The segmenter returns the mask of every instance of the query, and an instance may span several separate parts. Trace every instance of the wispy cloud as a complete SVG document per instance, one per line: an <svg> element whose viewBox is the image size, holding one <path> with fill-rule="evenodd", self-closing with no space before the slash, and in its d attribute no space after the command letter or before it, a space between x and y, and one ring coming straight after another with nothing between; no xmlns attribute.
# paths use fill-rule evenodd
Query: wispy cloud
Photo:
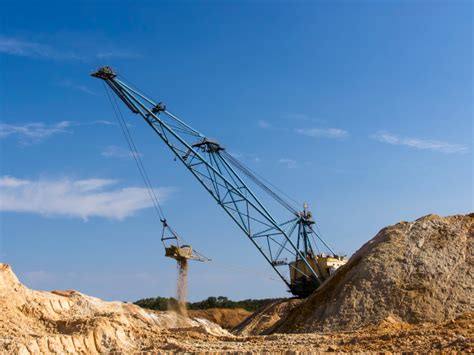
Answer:
<svg viewBox="0 0 474 355"><path fill-rule="evenodd" d="M85 85L81 84L77 84L69 80L65 80L58 83L59 86L72 89L90 95L95 96L96 94L95 92Z"/></svg>
<svg viewBox="0 0 474 355"><path fill-rule="evenodd" d="M272 127L272 126L268 121L264 120L258 120L257 122L257 126L260 128L267 129Z"/></svg>
<svg viewBox="0 0 474 355"><path fill-rule="evenodd" d="M340 139L344 139L348 137L349 133L345 130L337 128L316 128L299 128L295 129L296 133L311 137L321 138Z"/></svg>
<svg viewBox="0 0 474 355"><path fill-rule="evenodd" d="M40 58L50 60L73 60L86 62L98 59L139 59L143 57L140 54L129 50L118 50L114 49L102 50L98 52L92 48L88 48L80 50L70 50L63 48L58 48L52 45L44 43L12 37L0 36L0 53L8 55L18 56L32 58Z"/></svg>
<svg viewBox="0 0 474 355"><path fill-rule="evenodd" d="M282 158L278 160L278 163L283 165L290 169L296 168L297 166L298 165L296 160L287 158Z"/></svg>
<svg viewBox="0 0 474 355"><path fill-rule="evenodd" d="M467 153L469 150L467 146L459 144L454 144L446 142L434 140L428 140L416 138L402 137L389 133L381 131L371 136L374 139L380 142L393 145L400 145L407 146L413 148L425 150L429 150L436 151L449 154L456 153Z"/></svg>
<svg viewBox="0 0 474 355"><path fill-rule="evenodd" d="M108 120L95 120L90 122L85 122L79 123L75 122L76 124L81 125L102 125L109 126L117 124L113 122Z"/></svg>
<svg viewBox="0 0 474 355"><path fill-rule="evenodd" d="M321 123L325 123L326 121L322 119L314 118L306 114L300 113L285 113L282 115L282 119L283 118L290 121L309 122L321 124Z"/></svg>
<svg viewBox="0 0 474 355"><path fill-rule="evenodd" d="M259 163L262 161L261 158L254 154L241 153L233 152L229 152L229 154L233 157L237 159L242 159L251 161L255 163Z"/></svg>
<svg viewBox="0 0 474 355"><path fill-rule="evenodd" d="M111 219L121 220L132 215L141 210L152 207L152 203L146 188L133 187L111 188L117 184L117 180L105 179L91 179L77 180L65 178L54 180L41 179L36 181L20 179L9 176L1 176L0 181L0 211L7 212L30 213L46 216L66 216L80 218L84 220L93 217L101 217ZM157 188L155 192L160 202L165 202L174 189L169 188Z"/></svg>
<svg viewBox="0 0 474 355"><path fill-rule="evenodd" d="M16 125L4 123L0 123L0 138L5 138L11 136L15 136L19 138L22 143L31 143L38 142L51 137L58 134L68 132L68 128L69 128L73 125L71 121L62 121L57 123L51 124L46 124L41 122L35 123L30 123L22 125Z"/></svg>
<svg viewBox="0 0 474 355"><path fill-rule="evenodd" d="M96 120L94 121L87 121L83 122L73 121L59 121L61 122L47 124L42 122L28 123L20 125L16 124L0 123L0 139L11 137L17 138L21 144L27 145L41 142L58 134L71 133L73 127L96 125L113 125L113 122L105 120Z"/></svg>
<svg viewBox="0 0 474 355"><path fill-rule="evenodd" d="M84 93L91 95L96 95L95 92L88 88L87 86L83 85L73 85L72 88L73 88Z"/></svg>
<svg viewBox="0 0 474 355"><path fill-rule="evenodd" d="M96 57L100 59L109 59L113 58L122 59L139 59L143 56L139 54L134 52L128 51L110 50L112 51L107 51L96 53Z"/></svg>
<svg viewBox="0 0 474 355"><path fill-rule="evenodd" d="M133 158L133 157L135 153L132 153L131 151L118 146L111 145L104 148L101 153L102 156L112 158ZM136 154L141 157L142 156L141 152Z"/></svg>
<svg viewBox="0 0 474 355"><path fill-rule="evenodd" d="M320 138L339 139L343 139L348 138L349 134L346 130L338 128L322 128L318 127L298 128L279 127L274 125L268 121L264 120L257 120L257 126L262 129L276 131L283 131L287 132L292 131L306 136ZM303 121L308 121L317 122L319 121L311 119L307 116L302 114L293 114L291 115L285 115L284 117L290 120Z"/></svg>
<svg viewBox="0 0 474 355"><path fill-rule="evenodd" d="M58 60L61 59L74 59L79 60L81 58L73 53L65 51L58 50L50 46L45 44L1 36L0 37L0 53L17 56L37 58L42 58Z"/></svg>

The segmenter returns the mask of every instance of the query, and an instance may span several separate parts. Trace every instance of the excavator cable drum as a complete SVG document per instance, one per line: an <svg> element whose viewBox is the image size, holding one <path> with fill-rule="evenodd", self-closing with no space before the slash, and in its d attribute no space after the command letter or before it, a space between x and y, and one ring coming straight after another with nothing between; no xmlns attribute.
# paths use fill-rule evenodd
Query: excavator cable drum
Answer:
<svg viewBox="0 0 474 355"><path fill-rule="evenodd" d="M345 256L337 255L322 238L312 215L305 202L302 211L294 204L294 200L232 156L221 144L196 130L168 110L162 102L156 102L138 90L126 80L121 78L109 67L102 67L91 75L97 78L103 80L112 91L132 112L140 116L174 154L175 159L180 161L242 231L286 285L291 293L298 297L306 297L316 289L347 261ZM180 243L179 238L169 227L164 216L162 243L173 241L172 245L165 246L166 256L179 260L193 259L201 261L210 260L195 252L189 245ZM253 191L254 187L259 188L289 213L291 217L283 223L277 221Z"/></svg>

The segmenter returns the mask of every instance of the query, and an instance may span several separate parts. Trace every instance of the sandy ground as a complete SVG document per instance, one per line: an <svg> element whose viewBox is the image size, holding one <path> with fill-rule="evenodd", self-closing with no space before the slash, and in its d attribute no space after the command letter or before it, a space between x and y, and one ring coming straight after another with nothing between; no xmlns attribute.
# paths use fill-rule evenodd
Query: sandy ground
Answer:
<svg viewBox="0 0 474 355"><path fill-rule="evenodd" d="M349 262L308 299L281 301L265 306L238 326L233 334L208 319L223 323L245 317L234 310L216 310L185 315L174 312L157 312L143 309L135 305L121 302L108 302L73 291L58 291L48 292L31 290L20 282L9 265L0 264L0 354L87 354L110 353L130 354L143 352L172 353L262 353L377 352L473 352L474 319L472 289L474 219L472 215L450 217L426 216L414 222L404 222L385 228L357 252Z"/></svg>
<svg viewBox="0 0 474 355"><path fill-rule="evenodd" d="M379 326L352 332L333 332L318 334L276 334L265 336L214 337L188 332L176 333L168 336L168 348L181 352L252 352L256 353L265 352L286 353L349 352L454 352L474 352L473 334L474 314L467 314L464 316L441 325L422 325L412 326L388 320Z"/></svg>
<svg viewBox="0 0 474 355"><path fill-rule="evenodd" d="M91 354L113 352L126 354L150 351L160 352L221 353L258 353L265 352L286 353L348 352L377 351L390 352L413 351L419 352L436 351L474 352L473 340L474 314L470 313L451 321L436 325L430 324L410 325L390 316L376 326L350 332L328 332L305 334L280 334L249 336L235 336L210 321L197 317L184 317L172 312L155 312L142 309L134 305L117 302L107 302L72 291L62 291L46 292L30 290L20 283L7 264L0 264L0 353L7 354L71 353Z"/></svg>

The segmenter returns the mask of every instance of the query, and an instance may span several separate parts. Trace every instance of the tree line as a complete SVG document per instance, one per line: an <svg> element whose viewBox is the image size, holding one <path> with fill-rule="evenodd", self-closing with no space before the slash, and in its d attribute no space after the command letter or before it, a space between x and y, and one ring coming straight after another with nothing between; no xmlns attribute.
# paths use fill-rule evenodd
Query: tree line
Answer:
<svg viewBox="0 0 474 355"><path fill-rule="evenodd" d="M247 299L239 301L234 301L223 296L209 297L204 300L196 302L187 302L187 309L196 310L200 310L214 308L242 308L251 312L255 311L262 306L270 302L281 300L281 298L267 299ZM134 304L147 309L166 311L172 309L176 309L177 301L174 297L169 298L165 297L156 297L154 298L146 298L138 300Z"/></svg>

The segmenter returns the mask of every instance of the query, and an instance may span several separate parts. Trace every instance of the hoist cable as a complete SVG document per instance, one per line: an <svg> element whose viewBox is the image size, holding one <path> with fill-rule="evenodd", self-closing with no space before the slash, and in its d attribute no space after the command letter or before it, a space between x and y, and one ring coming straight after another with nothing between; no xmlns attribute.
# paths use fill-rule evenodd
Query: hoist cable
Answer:
<svg viewBox="0 0 474 355"><path fill-rule="evenodd" d="M119 107L114 96L113 100L104 85L105 90L110 101L116 116L117 120L134 159L140 174L146 187L154 208L156 212L160 219L165 219L165 217L155 192L152 186L149 178L132 137L127 125L123 117Z"/></svg>
<svg viewBox="0 0 474 355"><path fill-rule="evenodd" d="M166 219L162 208L157 197L143 163L130 131L114 96L112 99L104 83L103 84L107 95L115 113L118 122L129 147L131 154L134 159L141 176L146 187L154 208L161 222L164 223ZM168 228L179 244L180 239L186 243L186 241L180 236L167 224L162 229ZM209 261L211 260L193 248L193 252L199 257L205 261Z"/></svg>

